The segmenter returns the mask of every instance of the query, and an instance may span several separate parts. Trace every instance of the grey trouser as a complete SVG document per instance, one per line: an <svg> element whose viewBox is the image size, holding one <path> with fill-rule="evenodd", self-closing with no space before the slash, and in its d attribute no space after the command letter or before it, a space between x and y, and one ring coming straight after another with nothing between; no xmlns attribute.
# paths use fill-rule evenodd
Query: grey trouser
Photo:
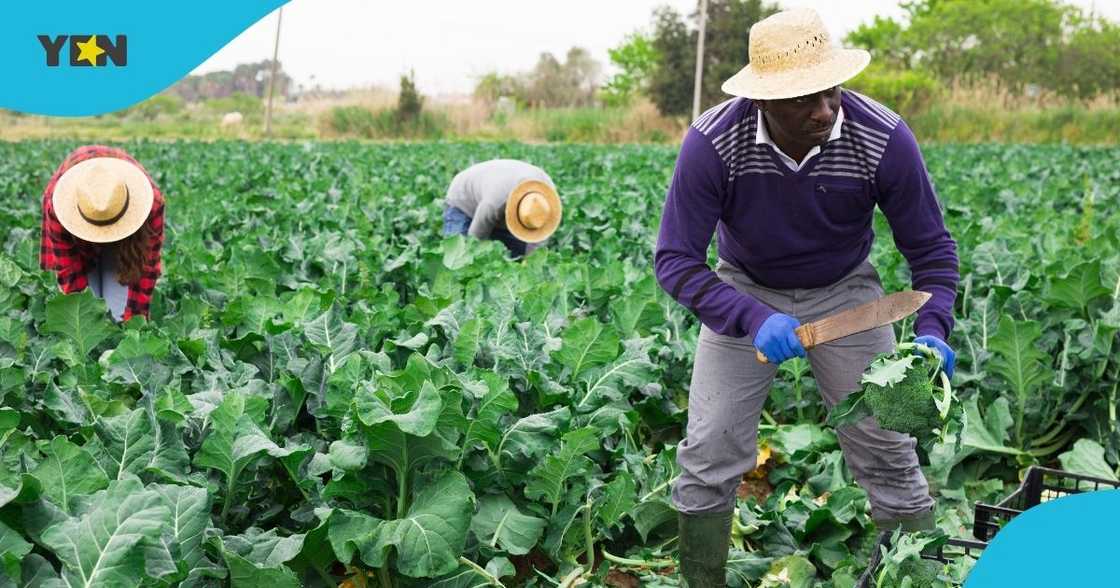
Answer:
<svg viewBox="0 0 1120 588"><path fill-rule="evenodd" d="M117 247L109 245L102 245L100 249L97 261L87 275L89 286L94 295L104 299L114 320L121 322L127 301L128 287L117 280L118 260Z"/></svg>
<svg viewBox="0 0 1120 588"><path fill-rule="evenodd" d="M677 460L683 471L673 489L673 502L678 511L688 514L729 511L733 508L735 493L743 475L756 466L758 425L763 407L777 369L774 365L757 363L751 337L737 338L719 335L702 326L696 351L689 395L686 437L678 447ZM908 436L881 429L872 416L857 424L836 431L844 458L856 481L867 491L874 519L881 522L929 515L934 504L915 452L916 441ZM715 267L719 278L780 312L807 323L884 295L878 273L867 260L833 285L820 288L777 290L759 286L732 265L722 260ZM860 377L876 354L893 350L895 343L892 327L884 326L809 349L808 358L826 407L830 408L859 388Z"/></svg>

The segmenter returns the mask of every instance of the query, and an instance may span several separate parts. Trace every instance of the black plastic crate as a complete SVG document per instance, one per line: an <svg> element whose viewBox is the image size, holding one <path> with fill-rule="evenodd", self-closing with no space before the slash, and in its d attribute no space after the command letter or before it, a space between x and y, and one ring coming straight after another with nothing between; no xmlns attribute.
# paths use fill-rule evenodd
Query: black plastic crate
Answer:
<svg viewBox="0 0 1120 588"><path fill-rule="evenodd" d="M955 559L964 556L968 556L978 560L981 552L986 547L986 543L964 539L951 538L943 545L939 546L936 552L928 554L922 553L922 558L941 562L946 564ZM865 574L855 588L873 588L876 569L869 569L869 573ZM868 566L877 568L880 560L874 556Z"/></svg>
<svg viewBox="0 0 1120 588"><path fill-rule="evenodd" d="M1054 469L1032 466L1017 490L995 505L990 505L978 502L974 506L974 521L973 534L976 539L982 542L989 542L996 533L1013 518L1028 509L1047 501L1067 495L1100 490L1108 490L1120 488L1120 482L1112 481Z"/></svg>

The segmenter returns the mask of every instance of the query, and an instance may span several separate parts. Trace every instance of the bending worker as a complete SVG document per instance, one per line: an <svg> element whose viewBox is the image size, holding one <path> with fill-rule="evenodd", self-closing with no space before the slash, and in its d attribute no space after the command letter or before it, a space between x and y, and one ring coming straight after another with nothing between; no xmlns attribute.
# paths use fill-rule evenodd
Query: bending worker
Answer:
<svg viewBox="0 0 1120 588"><path fill-rule="evenodd" d="M858 388L863 373L877 354L895 349L893 328L885 326L805 350L793 330L799 325L884 296L878 273L868 260L873 240L872 222L876 205L886 215L898 248L911 268L913 288L933 294L916 316L916 341L936 350L951 377L955 354L945 342L951 332L959 260L914 135L900 116L872 99L839 86L869 64L867 51L832 48L827 30L814 10L802 9L778 13L754 25L749 34L749 64L722 86L733 97L694 120L684 139L664 207L655 257L656 278L672 297L695 313L702 322L689 390L687 430L676 457L683 471L671 494L679 515L681 572L689 587L723 586L735 493L743 474L756 466L758 421L779 363L807 355L825 405L832 407ZM933 502L910 436L883 430L870 418L837 432L848 469L868 494L873 518L880 530L933 528ZM707 251L713 233L718 233L719 261L714 271L706 265ZM764 364L754 360L757 347L771 362Z"/></svg>
<svg viewBox="0 0 1120 588"><path fill-rule="evenodd" d="M506 159L496 159L476 164L458 173L450 184L445 201L443 235L467 235L481 239L495 239L501 241L515 258L519 258L544 244L558 227L562 216L561 203L552 180L542 169L522 161Z"/></svg>
<svg viewBox="0 0 1120 588"><path fill-rule="evenodd" d="M80 147L69 154L53 175L44 191L40 261L41 268L56 272L61 291L65 293L79 292L89 287L94 295L104 299L114 320L121 321L139 315L148 318L151 298L162 269L161 261L164 238L164 200L160 191L142 166L125 151L110 147L94 145Z"/></svg>

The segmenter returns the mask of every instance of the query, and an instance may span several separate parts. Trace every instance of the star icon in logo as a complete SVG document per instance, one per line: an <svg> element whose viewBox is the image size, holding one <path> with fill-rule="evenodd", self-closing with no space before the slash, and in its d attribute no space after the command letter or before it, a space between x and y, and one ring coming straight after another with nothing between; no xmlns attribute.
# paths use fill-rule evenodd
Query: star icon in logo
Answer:
<svg viewBox="0 0 1120 588"><path fill-rule="evenodd" d="M97 45L97 36L93 34L88 41L76 43L80 51L77 61L86 61L92 66L97 67L97 58L106 52Z"/></svg>

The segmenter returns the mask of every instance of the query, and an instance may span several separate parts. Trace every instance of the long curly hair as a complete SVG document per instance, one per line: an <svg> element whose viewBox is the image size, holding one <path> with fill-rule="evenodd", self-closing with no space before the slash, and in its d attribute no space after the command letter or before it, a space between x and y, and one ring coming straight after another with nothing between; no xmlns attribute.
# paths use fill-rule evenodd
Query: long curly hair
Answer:
<svg viewBox="0 0 1120 588"><path fill-rule="evenodd" d="M118 269L117 278L120 283L129 286L134 286L138 285L143 276L144 267L153 233L146 222L141 228L128 237L116 243L118 258Z"/></svg>

